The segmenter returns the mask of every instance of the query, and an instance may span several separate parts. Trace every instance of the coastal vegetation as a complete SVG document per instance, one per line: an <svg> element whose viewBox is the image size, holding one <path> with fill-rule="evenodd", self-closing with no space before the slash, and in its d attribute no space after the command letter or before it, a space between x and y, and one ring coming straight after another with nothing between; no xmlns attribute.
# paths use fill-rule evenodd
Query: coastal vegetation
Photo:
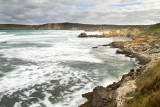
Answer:
<svg viewBox="0 0 160 107"><path fill-rule="evenodd" d="M133 98L128 102L128 106L131 107L159 107L160 105L160 101L159 103L160 99L160 61L157 61L156 63L152 65L152 67L137 79L136 84L137 88L136 91L128 94L128 95Z"/></svg>

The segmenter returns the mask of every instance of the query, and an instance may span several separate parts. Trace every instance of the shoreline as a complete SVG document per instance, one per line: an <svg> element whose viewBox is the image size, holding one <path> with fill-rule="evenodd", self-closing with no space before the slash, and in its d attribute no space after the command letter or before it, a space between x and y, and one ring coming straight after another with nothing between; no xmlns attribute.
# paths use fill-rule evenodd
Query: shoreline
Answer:
<svg viewBox="0 0 160 107"><path fill-rule="evenodd" d="M92 92L89 92L82 95L82 97L87 99L88 101L78 107L119 107L123 107L127 105L127 101L128 101L132 98L128 97L127 98L127 94L135 91L137 87L136 85L136 81L139 77L150 69L159 58L160 60L160 52L153 52L153 49L147 45L146 44L140 47L133 47L136 46L131 44L135 42L136 41L130 38L129 40L128 37L113 37L113 41L113 42L109 44L101 45L102 46L109 46L112 48L117 48L119 49L115 52L118 54L124 54L126 57L135 58L137 62L138 61L141 66L137 69L134 72L134 69L131 69L129 73L127 74L122 75L122 79L106 87L98 86L94 88ZM150 54L154 54L155 55L150 55ZM136 38L137 40L140 38ZM150 42L149 40L148 45ZM99 46L95 47L98 48L98 47ZM160 46L158 47L159 49L160 47ZM108 37L111 38L112 38L112 37ZM141 42L143 41L138 41Z"/></svg>

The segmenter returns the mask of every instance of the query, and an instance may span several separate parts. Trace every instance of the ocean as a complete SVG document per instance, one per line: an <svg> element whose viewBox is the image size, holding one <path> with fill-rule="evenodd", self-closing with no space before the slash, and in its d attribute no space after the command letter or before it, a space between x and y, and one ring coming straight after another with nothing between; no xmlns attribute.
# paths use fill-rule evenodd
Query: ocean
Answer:
<svg viewBox="0 0 160 107"><path fill-rule="evenodd" d="M97 48L91 48L98 45L109 44L114 40L111 38L79 38L76 36L85 31L55 30L1 30L0 33L0 107L76 107L86 101L81 95L87 92L92 91L94 87L99 86L106 86L120 79L122 75L128 72L132 69L137 67L135 60L116 53L117 48L111 48L108 46L100 46ZM85 32L88 34L101 34L101 32Z"/></svg>

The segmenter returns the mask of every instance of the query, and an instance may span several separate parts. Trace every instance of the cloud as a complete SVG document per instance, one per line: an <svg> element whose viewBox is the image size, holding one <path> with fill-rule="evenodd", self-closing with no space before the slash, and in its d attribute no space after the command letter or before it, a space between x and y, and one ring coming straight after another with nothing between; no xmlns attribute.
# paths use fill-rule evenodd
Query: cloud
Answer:
<svg viewBox="0 0 160 107"><path fill-rule="evenodd" d="M157 0L103 0L96 0L98 1L92 0L24 0L26 1L18 0L1 0L0 3L1 4L0 9L0 23L4 23L23 24L40 24L47 23L68 22L85 23L94 24L152 24L160 22L160 2Z"/></svg>

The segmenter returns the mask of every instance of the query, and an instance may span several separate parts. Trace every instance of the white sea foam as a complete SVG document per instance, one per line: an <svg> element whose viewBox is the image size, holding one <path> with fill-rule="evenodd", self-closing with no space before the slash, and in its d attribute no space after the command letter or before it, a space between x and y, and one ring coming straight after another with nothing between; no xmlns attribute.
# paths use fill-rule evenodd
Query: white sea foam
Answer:
<svg viewBox="0 0 160 107"><path fill-rule="evenodd" d="M107 66L105 69L101 69L106 66L104 63L106 60L111 62L118 58L126 60L124 56L116 55L115 53L116 49L112 49L108 47L100 47L96 49L91 48L94 46L106 44L112 42L112 39L106 38L76 38L77 35L84 31L41 31L39 32L31 32L30 31L31 35L17 35L5 37L1 37L0 41L10 41L6 44L10 45L18 43L33 43L48 44L52 45L49 47L27 47L4 49L0 49L0 53L4 53L2 57L8 60L16 58L27 62L31 62L36 63L32 65L28 64L22 65L24 64L19 63L19 65L12 65L16 68L10 72L4 73L5 75L0 78L0 94L0 99L5 95L11 95L15 92L31 87L37 84L40 85L45 83L52 85L47 87L45 86L41 86L44 95L45 95L44 99L38 99L38 102L30 104L30 107L36 107L42 104L48 107L74 107L83 103L84 103L85 99L82 99L81 94L85 93L92 90L96 85L107 85L111 83L117 79L113 77L107 73ZM52 104L49 99L50 96L55 97L50 93L44 90L53 90L57 88L57 84L51 84L51 80L58 81L58 86L64 87L68 87L71 83L75 83L65 90L60 93L59 99L64 99L60 102ZM30 98L30 95L37 91L33 88L23 91L24 96L20 96L20 101L15 103L14 106L21 107L22 100L27 100L27 98ZM102 77L104 73L106 77ZM87 33L92 34L92 31ZM101 65L100 69L98 65Z"/></svg>
<svg viewBox="0 0 160 107"><path fill-rule="evenodd" d="M0 32L0 35L3 34L7 33L5 32Z"/></svg>
<svg viewBox="0 0 160 107"><path fill-rule="evenodd" d="M102 35L104 33L102 32L92 32L86 31L88 32L84 32L87 33L89 35L97 35L95 34L99 35Z"/></svg>

